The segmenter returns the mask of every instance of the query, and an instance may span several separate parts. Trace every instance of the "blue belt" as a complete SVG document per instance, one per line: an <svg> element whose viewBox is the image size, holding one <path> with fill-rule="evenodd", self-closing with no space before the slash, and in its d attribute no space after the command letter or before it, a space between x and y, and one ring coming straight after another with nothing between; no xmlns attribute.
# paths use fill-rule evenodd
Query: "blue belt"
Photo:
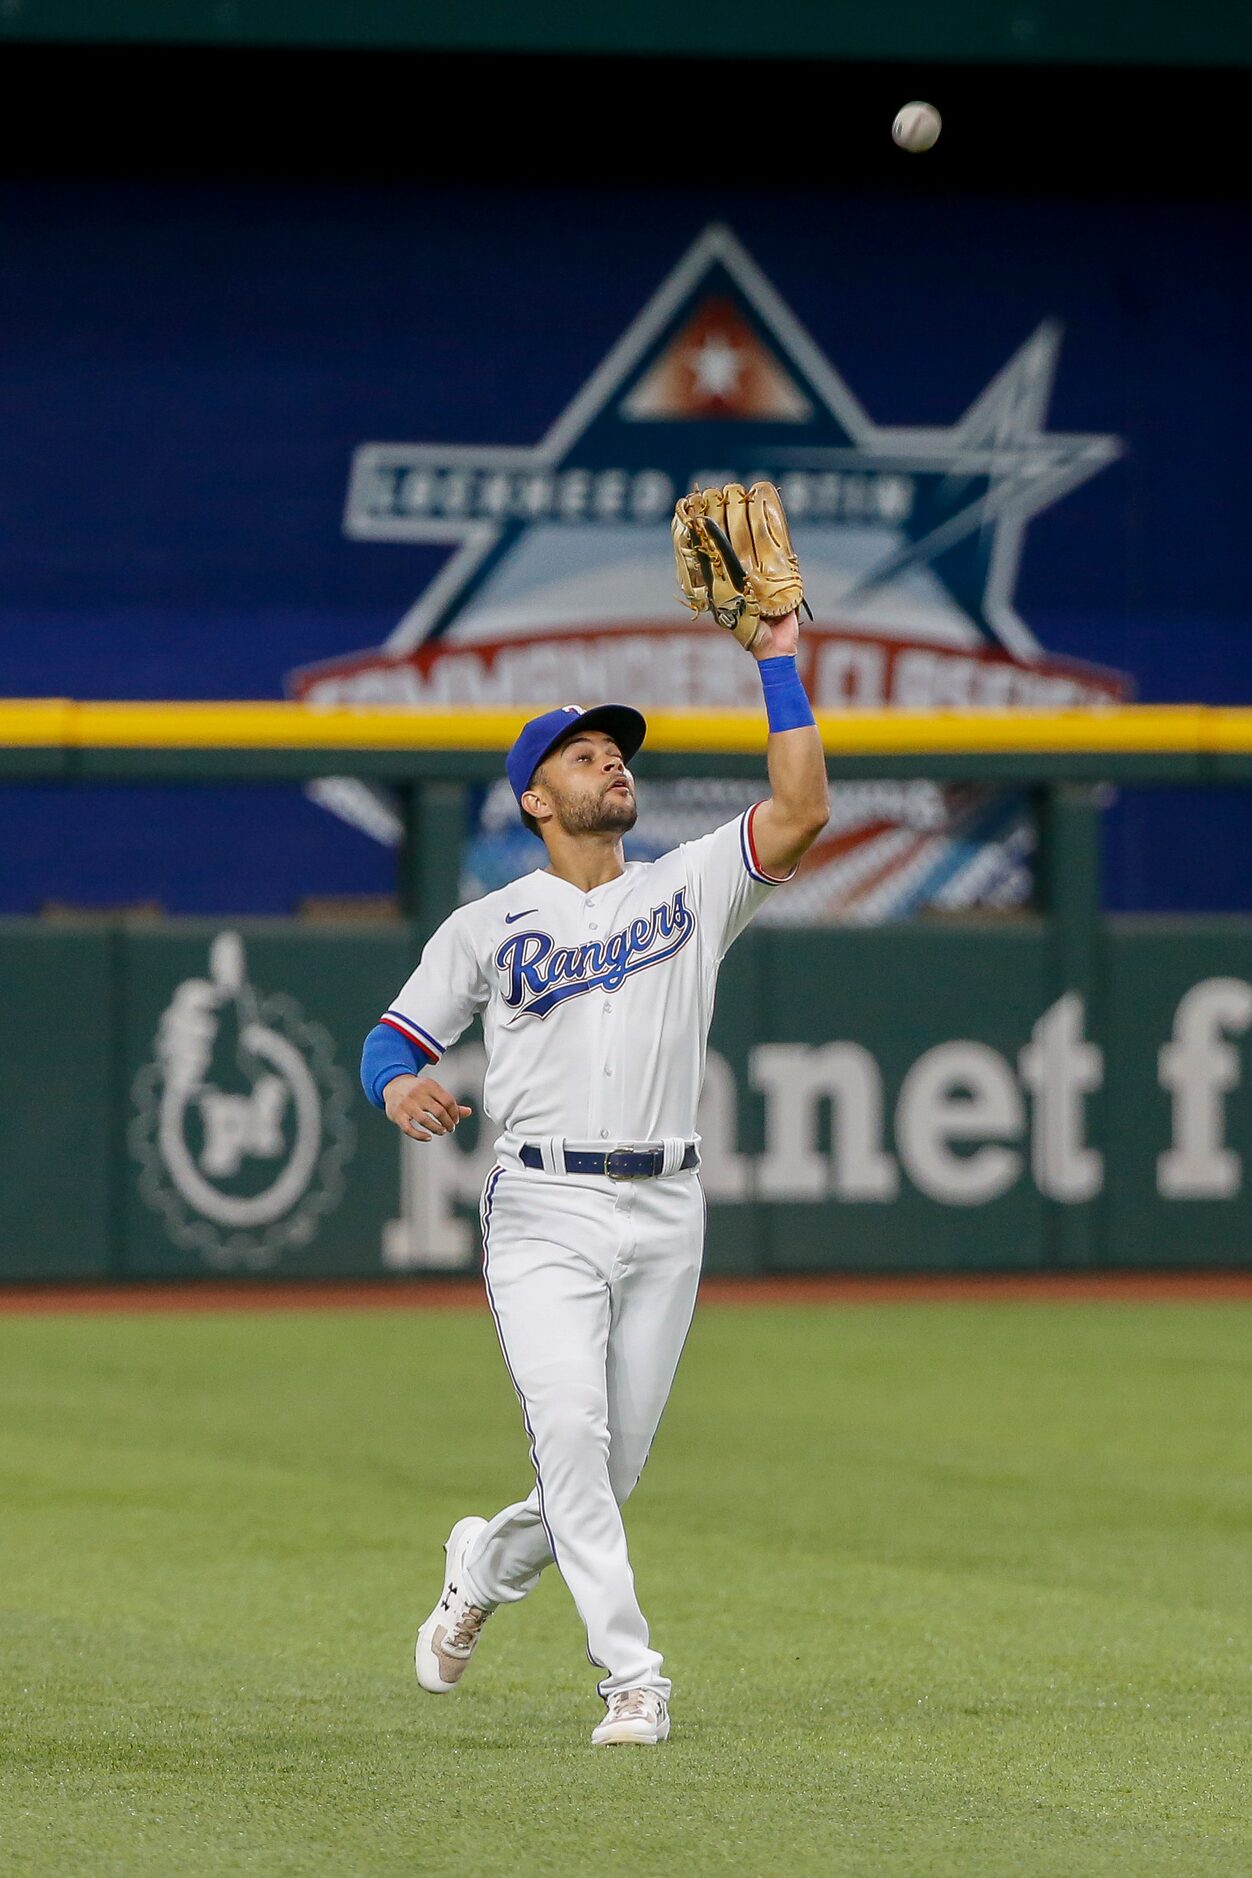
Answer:
<svg viewBox="0 0 1252 1878"><path fill-rule="evenodd" d="M608 1151L562 1150L564 1173L575 1175L595 1175L617 1180L634 1180L661 1176L663 1169L664 1151L662 1147L643 1146L620 1148ZM521 1162L527 1167L539 1170L543 1169L543 1156L538 1146L523 1143L519 1151ZM688 1143L678 1171L688 1171L700 1165L695 1143Z"/></svg>

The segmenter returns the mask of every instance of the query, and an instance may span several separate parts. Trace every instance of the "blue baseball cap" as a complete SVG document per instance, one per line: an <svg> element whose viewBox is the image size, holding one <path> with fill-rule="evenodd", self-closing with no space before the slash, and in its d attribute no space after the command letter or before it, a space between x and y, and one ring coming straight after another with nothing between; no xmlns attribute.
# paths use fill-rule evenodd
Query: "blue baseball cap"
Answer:
<svg viewBox="0 0 1252 1878"><path fill-rule="evenodd" d="M629 763L642 744L646 735L646 723L641 713L631 707L618 704L607 704L588 709L575 705L566 705L547 712L526 724L513 744L506 761L506 772L518 803L531 784L536 771L550 752L560 743L581 731L600 730L610 735L618 745L624 761Z"/></svg>

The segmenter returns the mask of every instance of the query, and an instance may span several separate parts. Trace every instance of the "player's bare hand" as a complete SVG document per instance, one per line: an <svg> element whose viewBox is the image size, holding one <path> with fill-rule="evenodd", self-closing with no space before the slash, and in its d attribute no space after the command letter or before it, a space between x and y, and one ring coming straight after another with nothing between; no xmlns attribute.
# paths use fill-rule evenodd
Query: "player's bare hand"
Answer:
<svg viewBox="0 0 1252 1878"><path fill-rule="evenodd" d="M389 1119L410 1138L423 1141L451 1133L460 1121L471 1114L471 1108L458 1103L452 1095L431 1077L402 1075L389 1080L383 1092L385 1111Z"/></svg>
<svg viewBox="0 0 1252 1878"><path fill-rule="evenodd" d="M780 618L768 619L762 618L759 625L757 637L751 648L752 654L758 661L780 655L796 655L799 637L799 613L795 609Z"/></svg>

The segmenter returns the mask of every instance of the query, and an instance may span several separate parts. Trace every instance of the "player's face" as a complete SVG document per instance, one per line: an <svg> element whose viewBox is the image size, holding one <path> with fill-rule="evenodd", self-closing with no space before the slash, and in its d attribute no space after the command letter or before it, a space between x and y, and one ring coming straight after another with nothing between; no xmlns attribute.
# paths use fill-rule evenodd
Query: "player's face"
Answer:
<svg viewBox="0 0 1252 1878"><path fill-rule="evenodd" d="M624 833L634 826L637 815L633 780L613 739L604 732L591 731L573 736L547 757L533 786L551 806L556 823L566 835Z"/></svg>

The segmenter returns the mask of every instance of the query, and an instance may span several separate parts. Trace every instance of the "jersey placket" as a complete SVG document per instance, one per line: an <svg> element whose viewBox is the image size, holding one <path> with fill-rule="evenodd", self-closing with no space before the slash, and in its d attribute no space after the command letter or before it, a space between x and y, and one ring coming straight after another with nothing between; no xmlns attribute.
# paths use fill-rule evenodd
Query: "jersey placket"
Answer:
<svg viewBox="0 0 1252 1878"><path fill-rule="evenodd" d="M612 994L598 991L592 995L600 1001L596 1033L598 1048L591 1066L589 1122L592 1138L604 1141L617 1141L619 1131L621 1070L621 1013ZM584 896L582 911L583 943L599 941L606 937L604 892Z"/></svg>

